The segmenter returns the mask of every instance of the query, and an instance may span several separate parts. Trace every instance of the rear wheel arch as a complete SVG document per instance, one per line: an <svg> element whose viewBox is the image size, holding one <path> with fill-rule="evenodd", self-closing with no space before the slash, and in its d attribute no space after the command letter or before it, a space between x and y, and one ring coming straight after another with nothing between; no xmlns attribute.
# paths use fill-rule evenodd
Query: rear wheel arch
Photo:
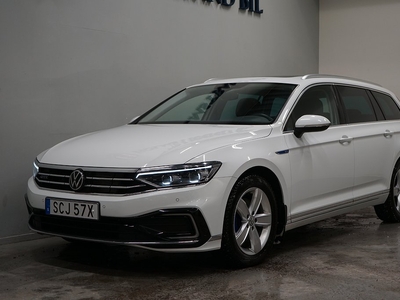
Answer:
<svg viewBox="0 0 400 300"><path fill-rule="evenodd" d="M400 159L398 159L393 169L391 178L390 183L390 191L385 203L374 206L375 211L379 219L385 222L392 223L397 222L395 223L400 223Z"/></svg>

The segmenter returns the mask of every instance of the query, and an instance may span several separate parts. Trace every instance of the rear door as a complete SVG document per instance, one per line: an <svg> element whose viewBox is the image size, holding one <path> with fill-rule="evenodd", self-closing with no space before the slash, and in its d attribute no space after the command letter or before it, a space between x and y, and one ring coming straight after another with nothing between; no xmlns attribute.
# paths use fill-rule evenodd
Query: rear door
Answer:
<svg viewBox="0 0 400 300"><path fill-rule="evenodd" d="M347 135L351 137L355 153L354 194L355 202L365 202L378 200L381 195L389 189L395 153L394 140L394 136L398 131L398 122L386 120L381 109L370 91L361 88L346 86L337 86L336 88L342 102L347 120ZM379 98L383 98L378 94L374 93Z"/></svg>

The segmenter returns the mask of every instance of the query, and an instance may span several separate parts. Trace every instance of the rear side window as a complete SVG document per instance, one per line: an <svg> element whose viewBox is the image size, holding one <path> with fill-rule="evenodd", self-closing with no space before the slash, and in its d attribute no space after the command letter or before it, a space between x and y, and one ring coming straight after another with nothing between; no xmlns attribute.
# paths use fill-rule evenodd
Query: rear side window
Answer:
<svg viewBox="0 0 400 300"><path fill-rule="evenodd" d="M394 100L389 96L388 95L377 92L371 92L378 103L383 113L386 120L391 120L400 119L400 111Z"/></svg>
<svg viewBox="0 0 400 300"><path fill-rule="evenodd" d="M367 122L376 121L377 119L376 115L369 97L367 92L363 89L351 87L338 86L337 90L343 102L344 107L347 117L348 122L351 123Z"/></svg>

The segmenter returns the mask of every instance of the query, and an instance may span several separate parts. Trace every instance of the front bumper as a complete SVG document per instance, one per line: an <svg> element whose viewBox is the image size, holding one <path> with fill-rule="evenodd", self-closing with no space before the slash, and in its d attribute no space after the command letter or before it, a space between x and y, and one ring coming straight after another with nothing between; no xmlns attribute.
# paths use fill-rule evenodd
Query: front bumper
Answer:
<svg viewBox="0 0 400 300"><path fill-rule="evenodd" d="M69 193L39 188L32 178L28 181L28 188L26 198L26 203L30 214L29 225L32 230L40 233L74 239L144 247L167 252L206 251L219 249L221 244L223 220L226 205L227 193L229 182L228 178L219 179L215 178L205 185L188 188L166 190L120 197L89 194ZM58 216L45 215L45 200L48 198L98 202L100 206L100 220L89 220Z"/></svg>
<svg viewBox="0 0 400 300"><path fill-rule="evenodd" d="M141 216L128 218L102 217L98 220L88 220L46 215L45 210L34 208L30 205L28 197L25 197L29 215L29 227L36 232L69 238L94 241L98 241L115 244L136 245L146 246L150 248L188 248L199 247L210 240L211 236L204 218L199 210L195 208L162 210Z"/></svg>

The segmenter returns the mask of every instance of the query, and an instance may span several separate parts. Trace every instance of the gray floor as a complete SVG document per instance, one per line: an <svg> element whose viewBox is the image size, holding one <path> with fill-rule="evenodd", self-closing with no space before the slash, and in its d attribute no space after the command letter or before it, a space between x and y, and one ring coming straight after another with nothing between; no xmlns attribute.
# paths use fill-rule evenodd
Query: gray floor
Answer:
<svg viewBox="0 0 400 300"><path fill-rule="evenodd" d="M162 254L140 250L133 248L97 246L93 247L70 244L59 238L48 238L10 244L0 245L0 299L236 299L375 299L400 299L400 224L383 224L376 218L372 209L366 209L354 213L334 218L288 232L283 243L275 246L271 255L264 263L256 267L240 270L230 270L223 267L214 253L190 254Z"/></svg>

